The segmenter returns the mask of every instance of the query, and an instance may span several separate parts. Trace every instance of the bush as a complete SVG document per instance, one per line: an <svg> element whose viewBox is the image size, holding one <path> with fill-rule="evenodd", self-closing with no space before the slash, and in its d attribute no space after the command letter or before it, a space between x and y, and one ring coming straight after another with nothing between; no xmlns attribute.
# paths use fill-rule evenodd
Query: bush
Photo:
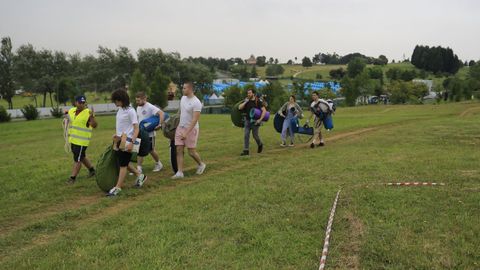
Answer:
<svg viewBox="0 0 480 270"><path fill-rule="evenodd" d="M23 109L21 109L21 111L24 116L27 120L34 120L38 118L39 116L39 112L36 108L36 107L30 104L29 105L25 105Z"/></svg>
<svg viewBox="0 0 480 270"><path fill-rule="evenodd" d="M284 69L281 65L275 64L273 65L268 65L266 69L266 75L269 76L278 76L284 73Z"/></svg>
<svg viewBox="0 0 480 270"><path fill-rule="evenodd" d="M9 122L11 120L11 116L3 106L0 106L0 122Z"/></svg>
<svg viewBox="0 0 480 270"><path fill-rule="evenodd" d="M393 81L390 85L389 89L390 91L390 101L394 104L403 104L407 103L412 104L421 104L424 96L428 94L428 89L426 85L421 83L417 83L400 81Z"/></svg>
<svg viewBox="0 0 480 270"><path fill-rule="evenodd" d="M319 95L319 97L326 100L328 99L332 99L336 98L336 94L330 89L328 88L324 88L318 91Z"/></svg>
<svg viewBox="0 0 480 270"><path fill-rule="evenodd" d="M50 110L52 116L56 118L59 118L63 117L64 113L62 109L59 107L55 107Z"/></svg>
<svg viewBox="0 0 480 270"><path fill-rule="evenodd" d="M231 107L235 105L237 103L245 98L245 91L241 88L235 85L228 88L228 89L224 91L225 104L227 107Z"/></svg>

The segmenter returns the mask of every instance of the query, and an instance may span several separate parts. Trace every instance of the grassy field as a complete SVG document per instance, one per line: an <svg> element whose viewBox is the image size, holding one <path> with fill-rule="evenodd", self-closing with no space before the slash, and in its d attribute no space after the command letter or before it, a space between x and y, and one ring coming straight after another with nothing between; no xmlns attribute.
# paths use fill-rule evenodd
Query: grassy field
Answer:
<svg viewBox="0 0 480 270"><path fill-rule="evenodd" d="M84 169L74 187L64 184L70 173L71 155L64 153L61 123L55 119L26 122L14 122L0 125L0 205L0 269L317 269L330 208L337 190L342 189L330 241L327 269L480 269L480 135L480 103L459 103L443 105L402 106L370 106L338 109L334 117L335 129L326 133L326 147L311 149L302 144L286 149L279 147L279 136L270 123L260 129L266 152L246 158L239 157L242 147L242 130L231 126L229 115L202 115L199 151L208 165L205 175L194 176L195 167L191 159L187 159L187 179L179 181L170 180L171 170L167 161L168 142L162 137L156 145L167 168L158 173L149 173L149 180L142 190L131 188L134 179L130 177L122 195L115 199L106 198ZM114 128L114 117L104 116L98 118L99 124L86 155L95 161L108 144ZM414 181L443 182L446 186L428 187L389 187L384 184L393 181ZM150 157L144 166L147 173L154 168Z"/></svg>

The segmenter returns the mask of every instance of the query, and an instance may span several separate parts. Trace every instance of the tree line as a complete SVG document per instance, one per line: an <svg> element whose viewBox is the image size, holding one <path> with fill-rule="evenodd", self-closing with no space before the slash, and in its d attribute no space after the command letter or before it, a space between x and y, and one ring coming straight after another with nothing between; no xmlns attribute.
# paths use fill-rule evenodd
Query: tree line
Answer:
<svg viewBox="0 0 480 270"><path fill-rule="evenodd" d="M16 89L22 89L32 94L36 104L38 107L37 95L42 97L41 104L44 108L48 97L51 103L62 104L73 98L77 94L89 91L102 92L109 92L117 88L128 86L132 79L132 75L136 71L144 77L145 82L151 90L157 91L158 86L150 87L152 83L158 83L158 78L180 84L186 81L193 81L200 85L210 84L214 77L212 70L204 64L187 58L183 60L179 53L168 53L156 48L139 49L135 56L127 47L121 46L114 50L99 45L95 55L90 54L83 56L78 53L70 54L60 51L53 51L46 49L38 49L29 43L19 46L17 50L13 51L12 43L10 37L3 37L1 41L0 56L0 95L9 103L9 108L13 108L13 98ZM166 84L162 82L162 87Z"/></svg>
<svg viewBox="0 0 480 270"><path fill-rule="evenodd" d="M430 71L434 73L444 73L455 74L463 64L459 59L457 55L452 52L454 51L450 48L444 48L440 46L433 47L417 45L414 50L411 57L411 63L418 68L424 70Z"/></svg>

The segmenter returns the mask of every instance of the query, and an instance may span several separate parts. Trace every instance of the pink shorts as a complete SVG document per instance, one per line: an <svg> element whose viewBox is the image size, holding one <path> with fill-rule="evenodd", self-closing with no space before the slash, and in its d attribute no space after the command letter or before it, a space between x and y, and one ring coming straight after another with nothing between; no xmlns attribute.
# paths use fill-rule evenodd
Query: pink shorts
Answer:
<svg viewBox="0 0 480 270"><path fill-rule="evenodd" d="M182 139L180 133L185 133L187 130L187 128L181 127L177 127L175 135L175 144L176 146L180 146L182 145L187 147L188 148L196 148L198 137L199 132L198 128L193 128L190 133L186 136L186 139Z"/></svg>

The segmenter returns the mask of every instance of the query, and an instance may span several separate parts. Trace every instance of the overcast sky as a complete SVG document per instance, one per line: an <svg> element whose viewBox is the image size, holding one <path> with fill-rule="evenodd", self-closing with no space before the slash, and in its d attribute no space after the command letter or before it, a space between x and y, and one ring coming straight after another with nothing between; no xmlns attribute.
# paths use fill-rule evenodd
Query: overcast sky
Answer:
<svg viewBox="0 0 480 270"><path fill-rule="evenodd" d="M470 0L404 0L400 1L380 0L213 0L139 0L135 1L119 0L29 0L0 0L0 36L11 36L15 48L24 43L31 43L37 48L45 48L65 51L69 53L79 52L83 54L94 53L99 45L115 48L121 45L129 47L134 53L140 48L156 47L166 51L178 51L183 57L190 56L238 57L247 58L250 54L271 56L286 61L295 57L312 56L319 52L336 52L342 55L352 52L358 52L371 56L385 55L390 59L402 59L404 54L409 59L416 44L449 46L463 60L480 59L480 1Z"/></svg>

